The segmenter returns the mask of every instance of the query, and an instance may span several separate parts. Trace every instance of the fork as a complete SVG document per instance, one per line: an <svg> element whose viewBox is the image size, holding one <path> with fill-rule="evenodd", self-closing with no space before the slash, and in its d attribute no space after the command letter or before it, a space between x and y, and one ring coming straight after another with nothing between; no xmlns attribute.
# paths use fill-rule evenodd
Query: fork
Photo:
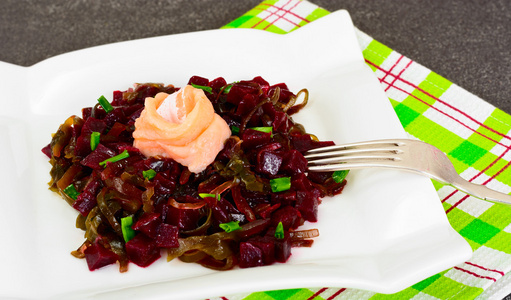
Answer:
<svg viewBox="0 0 511 300"><path fill-rule="evenodd" d="M421 174L450 185L477 198L497 203L511 205L511 196L491 189L483 185L475 184L464 179L458 174L448 157L440 150L432 145L421 141L409 139L391 139L387 140L378 140L317 148L307 151L304 155L308 162L308 168L309 172L345 170L367 168L387 168L400 169Z"/></svg>

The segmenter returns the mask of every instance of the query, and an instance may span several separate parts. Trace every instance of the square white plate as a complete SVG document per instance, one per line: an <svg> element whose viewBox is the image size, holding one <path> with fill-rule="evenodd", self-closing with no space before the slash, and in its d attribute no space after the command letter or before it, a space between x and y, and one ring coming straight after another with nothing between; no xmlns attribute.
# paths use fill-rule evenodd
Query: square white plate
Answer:
<svg viewBox="0 0 511 300"><path fill-rule="evenodd" d="M110 99L113 91L129 89L134 82L158 82L183 86L193 74L213 79L222 75L228 82L261 76L271 83L286 82L294 92L306 87L310 93L309 105L293 118L323 140L332 140L338 143L374 139L407 137L374 74L364 62L349 15L344 11L338 11L284 36L252 29L226 29L159 37L100 46L57 56L26 68L0 62L0 91L3 108L0 112L0 155L1 171L0 264L0 296L22 298L64 298L80 297L103 298L125 295L172 299L198 298L252 291L304 287L352 287L386 293L393 293L468 259L472 253L468 244L450 225L430 179L397 171L369 169L350 172L344 193L334 198L324 199L319 209L319 222L307 223L303 228L319 228L320 234L311 248L294 248L288 263L262 267L218 272L178 261L166 262L165 258L144 269L131 264L129 272L120 274L116 265L89 272L85 262L71 256L69 252L83 243L83 232L74 226L77 213L48 188L50 164L40 150L50 141L51 135L68 116L81 113L81 108L93 105L101 94Z"/></svg>

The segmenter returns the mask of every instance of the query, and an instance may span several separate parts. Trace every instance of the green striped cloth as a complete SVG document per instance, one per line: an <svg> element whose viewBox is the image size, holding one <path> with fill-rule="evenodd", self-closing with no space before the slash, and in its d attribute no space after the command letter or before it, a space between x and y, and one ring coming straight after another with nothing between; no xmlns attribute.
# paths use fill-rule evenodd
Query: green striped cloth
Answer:
<svg viewBox="0 0 511 300"><path fill-rule="evenodd" d="M410 136L435 145L447 154L460 174L468 180L507 193L511 193L511 116L419 64L378 42L362 32L355 30L367 64L373 69L406 131ZM295 300L314 299L487 299L506 288L511 290L511 207L480 201L450 187L434 182L450 223L468 242L474 250L473 257L468 261L424 280L395 294L387 295L341 287L307 288L253 293L220 297L214 299L291 299ZM291 0L265 1L242 16L228 24L223 28L254 28L284 34L324 16L329 12L307 1Z"/></svg>

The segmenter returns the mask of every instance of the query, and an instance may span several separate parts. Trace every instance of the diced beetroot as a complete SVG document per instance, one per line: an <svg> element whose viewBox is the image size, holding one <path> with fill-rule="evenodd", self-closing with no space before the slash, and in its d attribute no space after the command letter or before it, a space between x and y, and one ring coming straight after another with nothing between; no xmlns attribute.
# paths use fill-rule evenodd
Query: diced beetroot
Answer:
<svg viewBox="0 0 511 300"><path fill-rule="evenodd" d="M274 263L275 261L275 238L269 236L266 236L262 237L257 237L249 240L248 242L254 246L255 246L261 250L263 263L265 265L269 265Z"/></svg>
<svg viewBox="0 0 511 300"><path fill-rule="evenodd" d="M291 189L292 190L289 190L277 193L274 193L270 196L272 197L271 202L272 203L282 204L282 206L287 205L293 205L296 200L296 191Z"/></svg>
<svg viewBox="0 0 511 300"><path fill-rule="evenodd" d="M118 255L111 251L105 248L101 245L96 242L84 250L85 258L87 262L88 267L91 272L102 267L115 263L118 259Z"/></svg>
<svg viewBox="0 0 511 300"><path fill-rule="evenodd" d="M243 97L238 106L235 114L238 116L243 116L247 114L254 109L254 108L257 104L259 99L258 95L252 94L248 94Z"/></svg>
<svg viewBox="0 0 511 300"><path fill-rule="evenodd" d="M305 191L314 189L314 187L311 183L307 177L304 173L300 173L292 177L292 186L297 190L305 190Z"/></svg>
<svg viewBox="0 0 511 300"><path fill-rule="evenodd" d="M156 244L158 247L167 248L174 248L179 247L179 243L178 239L179 235L179 231L177 227L169 224L165 224L163 223L157 228Z"/></svg>
<svg viewBox="0 0 511 300"><path fill-rule="evenodd" d="M98 170L103 170L103 165L102 167L99 163L103 161L116 155L115 151L112 150L101 144L99 144L96 149L84 158L81 162L82 165Z"/></svg>
<svg viewBox="0 0 511 300"><path fill-rule="evenodd" d="M156 173L158 174L154 177L153 182L155 185L155 193L162 194L162 195L169 194L173 193L176 188L176 182L168 179L164 177L161 173Z"/></svg>
<svg viewBox="0 0 511 300"><path fill-rule="evenodd" d="M126 252L130 261L141 267L146 267L148 266L161 257L160 250L157 246L154 240L151 239L142 233L139 233L132 239L125 244Z"/></svg>
<svg viewBox="0 0 511 300"><path fill-rule="evenodd" d="M90 134L83 134L78 137L76 141L76 145L74 149L74 154L79 157L83 157L86 156L92 152L90 141L91 141L91 137Z"/></svg>
<svg viewBox="0 0 511 300"><path fill-rule="evenodd" d="M299 210L291 206L284 206L279 209L272 214L272 219L271 223L273 227L277 226L279 222L281 222L285 230L295 229L303 223L301 214Z"/></svg>
<svg viewBox="0 0 511 300"><path fill-rule="evenodd" d="M270 87L268 82L260 76L256 76L258 77L254 77L252 81L258 84L261 89L262 90L264 94L268 94L267 93Z"/></svg>
<svg viewBox="0 0 511 300"><path fill-rule="evenodd" d="M291 254L291 245L290 241L289 236L290 235L286 234L283 239L276 239L275 242L275 260L282 263L286 262L289 258Z"/></svg>
<svg viewBox="0 0 511 300"><path fill-rule="evenodd" d="M304 135L299 135L293 136L291 140L294 148L299 151L302 152L321 147L330 146L335 144L331 141L316 141L312 140L310 135L306 134Z"/></svg>
<svg viewBox="0 0 511 300"><path fill-rule="evenodd" d="M317 221L317 217L319 201L319 192L316 190L311 191L297 191L297 196L296 207L300 212L303 217L306 221L315 222Z"/></svg>
<svg viewBox="0 0 511 300"><path fill-rule="evenodd" d="M71 206L80 212L83 216L87 216L92 209L97 205L97 199L96 197L102 187L101 180L100 182L99 178L88 183L83 191L77 198Z"/></svg>
<svg viewBox="0 0 511 300"><path fill-rule="evenodd" d="M205 78L198 76L192 76L189 80L188 84L193 84L203 86L208 86L209 82L210 81L206 78Z"/></svg>
<svg viewBox="0 0 511 300"><path fill-rule="evenodd" d="M226 80L222 77L217 77L219 78L213 79L213 80L209 82L209 86L214 90L219 90L223 87L227 85L227 84Z"/></svg>
<svg viewBox="0 0 511 300"><path fill-rule="evenodd" d="M326 180L332 177L333 172L309 172L307 176L309 179L311 181L315 183L321 184L325 183Z"/></svg>
<svg viewBox="0 0 511 300"><path fill-rule="evenodd" d="M269 151L259 151L257 158L257 163L256 167L258 172L273 176L277 174L280 168L283 161L282 155L278 153Z"/></svg>
<svg viewBox="0 0 511 300"><path fill-rule="evenodd" d="M196 228L201 217L201 212L197 209L178 209L172 206L168 205L166 208L165 223L170 224L176 226L180 229L185 230L190 230Z"/></svg>
<svg viewBox="0 0 511 300"><path fill-rule="evenodd" d="M305 158L299 151L295 150L291 150L287 152L286 151L282 164L281 169L290 175L293 175L301 173L305 173L307 170L307 161Z"/></svg>
<svg viewBox="0 0 511 300"><path fill-rule="evenodd" d="M48 144L48 145L43 148L42 147L42 152L49 158L51 158L52 155L51 144Z"/></svg>
<svg viewBox="0 0 511 300"><path fill-rule="evenodd" d="M290 126L291 128L291 123L286 113L281 111L276 111L275 114L273 124L274 129L278 132L284 133L288 133Z"/></svg>
<svg viewBox="0 0 511 300"><path fill-rule="evenodd" d="M137 119L139 118L141 114L144 109L143 105L142 107L138 109L138 110L134 112L130 115L129 116L129 120L128 124L131 125L133 125L136 120Z"/></svg>
<svg viewBox="0 0 511 300"><path fill-rule="evenodd" d="M220 201L216 201L216 202L215 206L210 204L213 216L220 223L226 223L231 221L230 217L229 216L230 214L228 210L224 205L220 205ZM211 198L209 199L213 199L215 198Z"/></svg>
<svg viewBox="0 0 511 300"><path fill-rule="evenodd" d="M126 116L123 111L122 107L115 107L114 109L107 114L103 120L104 120L108 127L112 127L116 122L123 123L127 123L128 118Z"/></svg>
<svg viewBox="0 0 511 300"><path fill-rule="evenodd" d="M270 142L271 138L271 133L267 132L264 132L248 128L248 129L244 130L242 134L241 138L243 141L242 145L244 149L252 149L258 146L261 146L266 144Z"/></svg>
<svg viewBox="0 0 511 300"><path fill-rule="evenodd" d="M103 133L106 128L106 123L102 120L91 117L89 117L85 122L82 128L81 134L84 135L89 135L93 132L96 132Z"/></svg>
<svg viewBox="0 0 511 300"><path fill-rule="evenodd" d="M239 104L239 103L243 98L246 94L256 94L256 96L259 92L259 88L254 85L249 85L247 82L241 81L239 83L235 83L231 88L228 94L227 93L226 101L233 104Z"/></svg>
<svg viewBox="0 0 511 300"><path fill-rule="evenodd" d="M82 119L87 120L90 116L91 118L92 112L92 107L87 107L82 109Z"/></svg>
<svg viewBox="0 0 511 300"><path fill-rule="evenodd" d="M244 268L255 267L264 265L263 258L263 251L257 247L248 242L241 242L240 244L239 263L239 267Z"/></svg>
<svg viewBox="0 0 511 300"><path fill-rule="evenodd" d="M158 234L157 230L162 221L159 213L145 213L133 224L132 229L139 231L145 234L149 237L152 238L156 238L157 234Z"/></svg>
<svg viewBox="0 0 511 300"><path fill-rule="evenodd" d="M118 90L117 90L113 92L113 98L112 105L120 105L123 101L123 92Z"/></svg>

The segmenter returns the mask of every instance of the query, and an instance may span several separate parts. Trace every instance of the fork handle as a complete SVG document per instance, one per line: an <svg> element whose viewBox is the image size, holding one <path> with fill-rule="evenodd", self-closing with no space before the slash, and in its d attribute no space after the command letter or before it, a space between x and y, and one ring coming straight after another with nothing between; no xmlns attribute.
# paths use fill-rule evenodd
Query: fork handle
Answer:
<svg viewBox="0 0 511 300"><path fill-rule="evenodd" d="M460 180L457 180L451 184L458 189L480 199L490 201L495 203L511 205L511 195L505 194L494 190L487 187L483 185L475 184L465 180L460 177Z"/></svg>

